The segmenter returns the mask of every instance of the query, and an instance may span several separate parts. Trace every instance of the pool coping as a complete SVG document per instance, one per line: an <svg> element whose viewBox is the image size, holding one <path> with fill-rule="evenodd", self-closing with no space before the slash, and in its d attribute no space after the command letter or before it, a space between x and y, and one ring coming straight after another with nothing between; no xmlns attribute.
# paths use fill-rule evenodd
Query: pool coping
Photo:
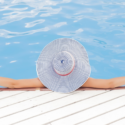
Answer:
<svg viewBox="0 0 125 125"><path fill-rule="evenodd" d="M45 87L44 88L40 87L35 87L31 88L0 88L0 91L51 91L51 90ZM78 91L83 90L81 91L88 90L114 90L125 89L125 86L119 86L121 87L111 88L95 88L87 87L83 87L79 88L76 90L74 91Z"/></svg>

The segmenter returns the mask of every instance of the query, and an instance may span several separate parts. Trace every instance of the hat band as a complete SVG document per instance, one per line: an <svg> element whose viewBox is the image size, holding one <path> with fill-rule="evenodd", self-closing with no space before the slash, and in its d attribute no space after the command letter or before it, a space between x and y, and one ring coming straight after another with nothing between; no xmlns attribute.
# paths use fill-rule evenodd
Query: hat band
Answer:
<svg viewBox="0 0 125 125"><path fill-rule="evenodd" d="M55 57L53 60L53 66L54 70L58 75L65 76L70 74L73 70L75 66L75 60L73 56L72 57L72 53L71 55L70 53L66 51L61 51L63 52L59 52Z"/></svg>

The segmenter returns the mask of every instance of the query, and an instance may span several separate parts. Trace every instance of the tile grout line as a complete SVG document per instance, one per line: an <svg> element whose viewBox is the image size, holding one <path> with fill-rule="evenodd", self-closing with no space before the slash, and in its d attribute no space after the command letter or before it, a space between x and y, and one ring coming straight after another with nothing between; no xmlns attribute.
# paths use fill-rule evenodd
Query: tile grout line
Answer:
<svg viewBox="0 0 125 125"><path fill-rule="evenodd" d="M121 120L124 119L125 119L125 117L123 117L121 118L116 120L105 125L111 125L111 124Z"/></svg>

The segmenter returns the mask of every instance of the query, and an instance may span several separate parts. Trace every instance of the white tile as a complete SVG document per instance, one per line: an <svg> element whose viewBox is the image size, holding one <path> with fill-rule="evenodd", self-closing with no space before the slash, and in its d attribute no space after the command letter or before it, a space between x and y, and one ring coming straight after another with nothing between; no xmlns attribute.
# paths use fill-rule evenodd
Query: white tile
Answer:
<svg viewBox="0 0 125 125"><path fill-rule="evenodd" d="M124 93L125 95L125 90L98 90L90 91L85 90L87 91L75 91L74 93L70 94L63 94L54 92L46 91L30 91L20 94L22 93L15 95L11 96L4 99L0 100L0 123L2 123L2 125L11 125L9 124L18 125L25 125L23 124L29 125L27 124L34 125L66 125L94 125L92 124L101 125L107 125L108 123L112 123L111 125L124 125L125 121L125 120L120 120L116 122L113 123L112 122L119 119L124 117L125 115L125 107L117 109L118 107L123 106L125 105L125 100ZM7 106L3 108L2 108L5 104ZM43 93L43 96L39 96L42 95ZM2 96L5 97L7 96Z"/></svg>
<svg viewBox="0 0 125 125"><path fill-rule="evenodd" d="M35 116L35 122L37 121L37 124L38 124L42 125L40 124L44 123L48 122L48 119L53 120L53 119L55 116L55 114L52 113L55 112L58 110L57 108L64 106L69 107L71 106L65 106L71 103L72 105L75 102L89 98L93 96L107 92L108 91L102 90L100 91L75 91L76 94L62 94L54 92L50 94L45 95L41 97L38 97L34 99L32 99L32 104L30 100L26 102L28 103L22 103L22 105L20 105L21 111L24 107L26 108L30 108L32 109L30 109L16 113L0 119L0 123L3 123L7 125L14 123L17 124L35 124L31 121L31 122L26 120L26 123L20 122L22 120L28 119L27 118L31 120L32 118L31 117ZM38 107L32 108L30 107L34 106L39 104L42 104ZM49 102L47 105L47 103L43 105L44 102ZM60 115L58 112L56 115L56 118L59 114L60 117ZM50 115L49 116L47 119L46 114ZM19 110L19 106L18 108L15 110ZM61 110L64 108L60 108L59 110ZM4 109L3 111L1 110L0 112L4 112ZM55 99L57 100L53 101L51 101ZM65 96L69 96L70 97L65 97ZM51 111L51 110L55 110L55 111ZM64 113L64 115L68 115L66 114ZM43 114L42 117L41 114L42 114ZM38 120L37 120L37 116L38 118ZM63 99L58 99L61 98ZM20 123L15 123L18 122ZM40 123L39 121L40 119ZM64 97L66 98L63 98ZM12 113L12 110L11 111ZM48 112L49 111L51 112ZM46 113L47 112L49 113ZM5 116L5 113L4 114ZM41 122L42 120L42 123Z"/></svg>
<svg viewBox="0 0 125 125"><path fill-rule="evenodd" d="M6 106L5 108L1 108L0 111L0 118L2 117L6 117L8 115L10 116L14 114L17 115L21 115L22 113L22 117L19 118L21 119L25 119L25 117L24 113L27 114L25 113L29 113L29 117L33 115L35 110L36 112L38 108L34 106L40 105L44 105L42 109L43 110L45 110L44 112L49 109L47 108L46 110L46 107L45 107L47 104L48 103L50 104L51 101L53 101L57 100L61 98L61 99L67 96L69 96L72 94L59 94L54 92L46 91L46 93L45 95L45 91L40 91L42 92L34 92L31 94L31 92L29 92L29 94L33 95L32 94L34 95L33 98L27 98L27 100L25 100L19 103L16 103L12 105ZM74 92L74 94L77 93L79 92ZM42 111L40 110L39 110L38 113ZM6 103L8 101L7 99ZM17 113L19 114L16 114Z"/></svg>
<svg viewBox="0 0 125 125"><path fill-rule="evenodd" d="M111 103L106 103L109 104L108 106L104 107L102 107L106 105L104 105L99 107L98 105L97 113L99 110L100 110L101 113L103 110L105 110L104 112L108 111L108 109L109 109L110 112L107 113L100 116L87 121L77 125L93 125L93 123L97 125L106 125L111 122L115 120L125 116L125 108L124 103L125 105L124 99L125 101L125 95L124 97L117 99L116 100L116 101L112 101ZM114 103L116 102L116 104L111 104L114 102ZM115 110L111 111L110 110L111 110L113 109ZM101 108L105 108L104 109L100 109ZM120 125L122 124L118 124L116 125ZM117 109L114 108L119 108ZM93 108L92 110L94 111ZM112 108L110 109L108 108ZM125 121L124 124L125 125Z"/></svg>
<svg viewBox="0 0 125 125"><path fill-rule="evenodd" d="M73 108L71 105L67 111L68 113L70 110L71 114L72 115L67 115L67 113L66 113L65 114L65 118L64 116L59 118L58 120L54 119L56 120L51 121L51 125L76 125L76 124L86 120L88 120L102 114L106 112L114 109L124 105L125 103L125 95L124 97L125 91L123 90L114 90L106 93L92 98L84 101L80 103L81 104L76 103L76 107ZM85 122L82 123L84 124L78 124L81 125L93 125L93 124L100 125L107 125L105 124L108 120L107 119L101 120L102 121L98 123L98 119L97 117L96 122L93 121L85 124ZM72 113L71 109L72 110L74 111ZM65 112L67 110L64 110ZM125 113L123 113L124 114L125 116ZM121 96L123 97L120 97ZM55 113L56 115L56 112Z"/></svg>
<svg viewBox="0 0 125 125"><path fill-rule="evenodd" d="M17 94L24 93L26 93L26 91L0 91L0 99L3 99L8 97L13 96Z"/></svg>
<svg viewBox="0 0 125 125"><path fill-rule="evenodd" d="M24 101L31 98L44 94L50 93L50 91L26 91L28 92L24 92L19 94L15 94L14 96L10 96L7 98L1 99L0 102L0 108L10 105L21 102L22 101ZM11 95L11 92L10 93Z"/></svg>

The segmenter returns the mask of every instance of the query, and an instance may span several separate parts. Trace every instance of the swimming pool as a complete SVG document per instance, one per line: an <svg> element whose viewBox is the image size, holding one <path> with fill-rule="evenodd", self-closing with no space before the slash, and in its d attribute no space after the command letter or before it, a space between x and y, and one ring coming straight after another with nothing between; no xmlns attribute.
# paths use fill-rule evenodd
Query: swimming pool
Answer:
<svg viewBox="0 0 125 125"><path fill-rule="evenodd" d="M110 1L102 0L95 0L97 1L89 0L64 0L60 1L56 0L8 0L0 0L0 76L15 79L28 79L37 77L36 68L36 62L40 53L45 46L52 41L58 38L72 38L78 41L85 47L88 54L91 67L92 71L90 77L101 79L107 79L117 77L125 76L125 4L124 0L108 0Z"/></svg>

